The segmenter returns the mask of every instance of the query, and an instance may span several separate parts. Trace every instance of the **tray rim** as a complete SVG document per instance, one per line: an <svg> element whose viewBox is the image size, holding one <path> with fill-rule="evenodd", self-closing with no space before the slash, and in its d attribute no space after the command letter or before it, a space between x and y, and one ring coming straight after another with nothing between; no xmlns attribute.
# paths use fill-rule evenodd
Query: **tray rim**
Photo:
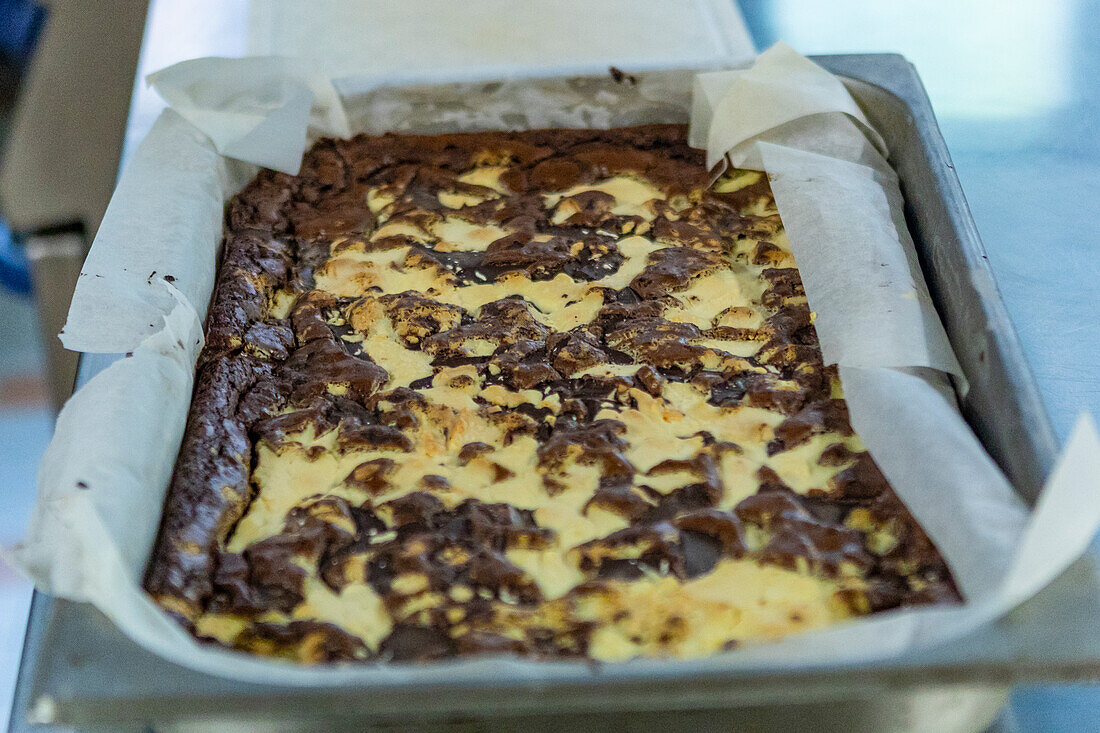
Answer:
<svg viewBox="0 0 1100 733"><path fill-rule="evenodd" d="M1028 430L1008 450L986 427L978 409L964 396L960 402L961 411L987 451L1008 476L1013 487L1030 506L1034 504L1056 460L1061 445L994 274L930 102L916 68L900 54L841 54L810 57L846 81L872 88L902 104L913 119L912 126L928 159L940 199L958 240L965 271L951 274L975 291L987 332L977 346L953 323L954 319L940 314L953 348L972 384L977 372L997 369L1009 383L1004 396L1014 403ZM928 274L942 268L928 262L928 247L918 247L918 258L939 312L944 298L936 280ZM906 195L907 219L916 242L921 240L908 209L928 203ZM890 62L864 68L867 56ZM906 176L898 170L903 195L907 190ZM889 161L896 166L894 151L890 151Z"/></svg>

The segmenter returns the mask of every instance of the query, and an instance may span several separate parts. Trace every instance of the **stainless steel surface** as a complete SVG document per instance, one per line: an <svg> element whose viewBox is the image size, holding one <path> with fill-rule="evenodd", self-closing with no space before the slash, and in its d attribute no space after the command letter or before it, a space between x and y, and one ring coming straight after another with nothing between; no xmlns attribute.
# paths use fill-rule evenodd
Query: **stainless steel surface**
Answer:
<svg viewBox="0 0 1100 733"><path fill-rule="evenodd" d="M50 404L56 412L73 392L79 360L79 354L63 349L58 336L64 324L69 306L87 251L87 242L81 225L57 231L35 233L26 238L25 250L30 266L40 330L46 354Z"/></svg>
<svg viewBox="0 0 1100 733"><path fill-rule="evenodd" d="M947 709L942 701L953 695L969 711L971 730L1001 700L1006 686L1024 679L1073 679L1100 674L1100 581L1094 561L1087 557L1043 592L1003 620L956 643L888 662L762 674L750 671L704 677L525 686L341 689L320 692L227 682L181 669L134 646L91 607L36 596L17 698L16 718L29 710L50 708L56 720L74 723L127 723L189 719L250 720L261 714L271 719L314 723L359 720L385 723L414 713L422 718L469 719L495 710L525 724L536 710L576 713L621 711L722 710L722 721L734 721L733 709L745 724L792 723L782 716L794 706L821 729L851 729L839 701L849 701L865 719L890 727L919 721L873 717L888 708L902 710L925 694L945 695L919 709ZM923 90L909 63L894 55L861 55L818 59L836 72L877 84L891 94L859 82L851 87L889 143L909 201L909 218L935 298L973 384L964 406L995 455L1025 494L1032 494L1053 457L1054 441L1033 383L997 295L978 240ZM103 360L86 360L83 379L102 366ZM1031 431L1013 430L1014 420L1027 420Z"/></svg>
<svg viewBox="0 0 1100 733"><path fill-rule="evenodd" d="M455 715L445 718L423 717L413 707L391 716L376 716L367 721L360 716L339 713L322 717L290 716L278 711L240 715L215 713L195 720L156 724L156 730L186 732L266 731L297 732L352 730L379 731L433 731L443 733L493 732L498 733L616 731L692 730L713 731L842 731L846 733L882 733L888 731L921 731L929 733L961 733L986 729L1006 700L1006 692L991 695L980 689L957 687L946 689L921 689L892 705L785 704L781 707L749 705L736 708L636 711L625 717L620 711L604 710L547 715L542 713L494 715L488 719L472 715ZM124 722L123 729L139 729Z"/></svg>

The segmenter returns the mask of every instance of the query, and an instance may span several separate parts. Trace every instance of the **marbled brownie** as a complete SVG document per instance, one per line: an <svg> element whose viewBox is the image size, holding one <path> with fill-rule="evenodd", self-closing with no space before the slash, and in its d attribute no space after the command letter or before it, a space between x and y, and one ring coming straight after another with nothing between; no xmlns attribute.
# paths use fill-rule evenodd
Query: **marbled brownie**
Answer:
<svg viewBox="0 0 1100 733"><path fill-rule="evenodd" d="M191 411L146 583L150 593L199 637L241 650L308 662L428 659L478 653L619 660L637 656L695 657L900 606L955 601L958 597L943 559L894 493L851 428L836 370L824 364L800 279L764 174L735 169L710 186L702 152L687 146L683 126L661 125L609 130L550 130L429 136L393 135L321 141L308 153L298 177L263 171L228 204L223 262L211 306Z"/></svg>

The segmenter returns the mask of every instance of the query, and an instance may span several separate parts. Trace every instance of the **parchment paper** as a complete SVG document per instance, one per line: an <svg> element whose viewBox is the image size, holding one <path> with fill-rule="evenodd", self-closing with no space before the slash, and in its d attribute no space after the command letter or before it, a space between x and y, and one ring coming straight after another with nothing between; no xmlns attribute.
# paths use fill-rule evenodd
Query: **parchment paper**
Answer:
<svg viewBox="0 0 1100 733"><path fill-rule="evenodd" d="M328 136L347 137L350 133L343 103L332 82L303 61L279 57L247 57L226 63L226 59L202 58L181 62L149 76L148 81L173 109L207 135L221 155L291 174L297 173L308 137ZM279 140L279 145L269 145L270 140Z"/></svg>
<svg viewBox="0 0 1100 733"><path fill-rule="evenodd" d="M170 109L161 114L124 169L81 273L60 338L68 350L97 353L126 353L163 328L163 319L176 304L164 284L167 277L200 319L204 318L214 282L215 266L219 250L224 202L244 181L230 181L230 167L204 134Z"/></svg>
<svg viewBox="0 0 1100 733"><path fill-rule="evenodd" d="M133 353L90 381L66 406L40 471L40 501L26 541L8 554L46 592L94 603L139 644L180 664L214 674L261 682L316 685L447 681L472 684L504 678L520 681L627 677L726 669L772 669L879 658L951 639L997 617L1042 588L1083 552L1100 524L1100 441L1090 420L1079 423L1031 518L957 412L947 375L962 376L925 291L901 214L896 179L884 160L882 143L837 80L784 46L763 54L751 70L699 80L693 106L692 139L707 139L710 158L768 170L829 361L838 362L854 425L896 490L941 549L966 597L964 606L888 612L822 631L695 661L638 660L595 668L579 663L540 663L498 659L411 666L304 668L200 645L162 614L139 587L183 426L213 271L223 201L250 170L215 154L231 140L250 140L232 151L251 164L276 156L297 157L333 104L323 97L313 110L313 126L299 112L274 125L242 100L264 98L260 92L241 94L235 61L207 60L157 77L166 98L186 100L188 122L170 110L159 120L123 179L92 254L101 278L83 277L66 330L69 342L90 350L117 351L132 343ZM688 118L685 73L644 75L635 89L593 79L450 85L432 90L375 88L346 105L353 129L447 130L517 128L552 119L576 127ZM287 81L295 105L305 70ZM171 288L156 279L169 270L176 278ZM282 89L277 73L263 82ZM256 123L241 126L238 112ZM77 311L98 307L93 317Z"/></svg>
<svg viewBox="0 0 1100 733"><path fill-rule="evenodd" d="M817 313L816 328L826 362L859 367L930 367L955 375L965 392L964 376L932 304L903 215L903 202L896 174L884 159L885 147L840 81L782 43L762 54L751 69L700 75L696 82L692 124L692 140L706 140L709 164L716 165L725 157L735 166L766 170L813 310Z"/></svg>

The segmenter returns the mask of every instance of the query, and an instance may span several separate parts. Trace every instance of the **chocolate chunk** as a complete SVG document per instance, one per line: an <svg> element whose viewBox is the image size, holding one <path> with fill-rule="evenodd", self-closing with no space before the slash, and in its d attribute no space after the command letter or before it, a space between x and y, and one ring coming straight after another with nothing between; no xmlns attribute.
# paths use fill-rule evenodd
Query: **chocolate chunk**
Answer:
<svg viewBox="0 0 1100 733"><path fill-rule="evenodd" d="M704 574L709 571L715 566L722 555L722 548L718 541L709 535L689 530L683 530L680 535L680 551L683 558L682 570L684 578L691 578Z"/></svg>
<svg viewBox="0 0 1100 733"><path fill-rule="evenodd" d="M587 425L557 429L537 450L539 465L550 468L559 467L573 452L573 448L579 449L579 463L600 464L602 470L601 483L627 485L633 478L635 469L623 454L626 444L620 436L626 429L622 423L612 420L597 420Z"/></svg>
<svg viewBox="0 0 1100 733"><path fill-rule="evenodd" d="M685 578L684 560L680 544L680 533L670 524L662 523L629 527L602 538L581 544L573 550L579 559L578 565L582 571L603 578L633 579L641 576L643 567L659 574L673 573Z"/></svg>
<svg viewBox="0 0 1100 733"><path fill-rule="evenodd" d="M865 572L873 566L875 561L863 544L862 534L858 531L822 524L814 521L790 517L782 517L774 535L760 553L760 560L797 570L800 560L805 560L810 567L831 575L839 574L845 566L856 572Z"/></svg>
<svg viewBox="0 0 1100 733"><path fill-rule="evenodd" d="M483 442L478 441L469 443L463 446L458 455L459 465L465 465L478 456L490 453L496 449L492 446Z"/></svg>
<svg viewBox="0 0 1100 733"><path fill-rule="evenodd" d="M354 468L345 479L345 483L360 489L372 495L381 494L390 488L389 476L396 466L396 462L391 458L376 458L362 463Z"/></svg>
<svg viewBox="0 0 1100 733"><path fill-rule="evenodd" d="M465 311L459 307L439 302L412 291L407 291L397 295L382 296L381 300L394 324L394 328L407 347L414 348L426 338L455 327L460 323Z"/></svg>
<svg viewBox="0 0 1100 733"><path fill-rule="evenodd" d="M580 329L576 329L568 334L561 334L563 338L549 341L547 346L554 354L553 368L562 374L568 375L587 368L609 362L609 357L607 353L601 346L597 338L588 332Z"/></svg>
<svg viewBox="0 0 1100 733"><path fill-rule="evenodd" d="M289 659L302 663L311 664L350 662L369 658L368 650L362 641L331 624L312 621L293 621L284 626L257 622L240 633L233 642L233 647L242 651Z"/></svg>
<svg viewBox="0 0 1100 733"><path fill-rule="evenodd" d="M806 297L802 284L800 276L797 269L791 268L779 269L773 268L764 270L761 275L769 284L765 291L761 301L764 306L778 309L787 305L787 301Z"/></svg>
<svg viewBox="0 0 1100 733"><path fill-rule="evenodd" d="M616 348L636 356L638 360L655 367L666 368L697 364L708 351L705 347L691 343L703 336L697 327L689 323L670 322L661 318L640 317L626 320L607 333L606 337L609 344Z"/></svg>
<svg viewBox="0 0 1100 733"><path fill-rule="evenodd" d="M818 460L819 465L828 466L842 466L854 460L859 455L842 444L837 443L829 446L823 450Z"/></svg>
<svg viewBox="0 0 1100 733"><path fill-rule="evenodd" d="M651 252L646 268L630 282L629 287L643 299L661 299L673 292L686 288L692 278L717 270L725 262L721 256L707 252L684 247L672 247Z"/></svg>
<svg viewBox="0 0 1100 733"><path fill-rule="evenodd" d="M853 464L832 477L829 482L829 491L846 498L872 498L889 491L889 485L876 464L868 453L864 452L857 455Z"/></svg>
<svg viewBox="0 0 1100 733"><path fill-rule="evenodd" d="M647 392L653 396L660 396L664 380L657 371L650 366L644 366L635 373L635 379Z"/></svg>
<svg viewBox="0 0 1100 733"><path fill-rule="evenodd" d="M400 429L386 425L347 425L341 424L338 439L338 445L344 450L349 450L357 448L377 449L386 449L405 452L413 450L413 444L410 438Z"/></svg>
<svg viewBox="0 0 1100 733"><path fill-rule="evenodd" d="M739 502L734 510L737 517L743 521L753 523L765 528L770 529L776 522L787 519L808 521L813 519L791 492L771 490L752 495Z"/></svg>
<svg viewBox="0 0 1100 733"><path fill-rule="evenodd" d="M835 398L806 404L799 412L784 420L774 431L775 436L773 442L768 446L769 454L796 447L806 442L814 435L826 432L836 432L842 435L852 435L853 431L849 422L847 407L843 401Z"/></svg>
<svg viewBox="0 0 1100 733"><path fill-rule="evenodd" d="M705 509L678 516L672 524L685 533L689 532L696 536L706 536L715 542L721 554L736 558L742 557L747 551L744 528L737 514L711 509Z"/></svg>
<svg viewBox="0 0 1100 733"><path fill-rule="evenodd" d="M379 652L380 658L396 661L424 661L452 655L456 648L456 642L441 629L405 624L396 624L389 635L382 641Z"/></svg>
<svg viewBox="0 0 1100 733"><path fill-rule="evenodd" d="M424 339L423 350L435 356L472 356L464 350L468 341L488 341L500 346L507 346L522 340L544 340L550 333L549 329L531 316L528 303L517 295L488 303L482 307L480 317L468 324L462 325Z"/></svg>

